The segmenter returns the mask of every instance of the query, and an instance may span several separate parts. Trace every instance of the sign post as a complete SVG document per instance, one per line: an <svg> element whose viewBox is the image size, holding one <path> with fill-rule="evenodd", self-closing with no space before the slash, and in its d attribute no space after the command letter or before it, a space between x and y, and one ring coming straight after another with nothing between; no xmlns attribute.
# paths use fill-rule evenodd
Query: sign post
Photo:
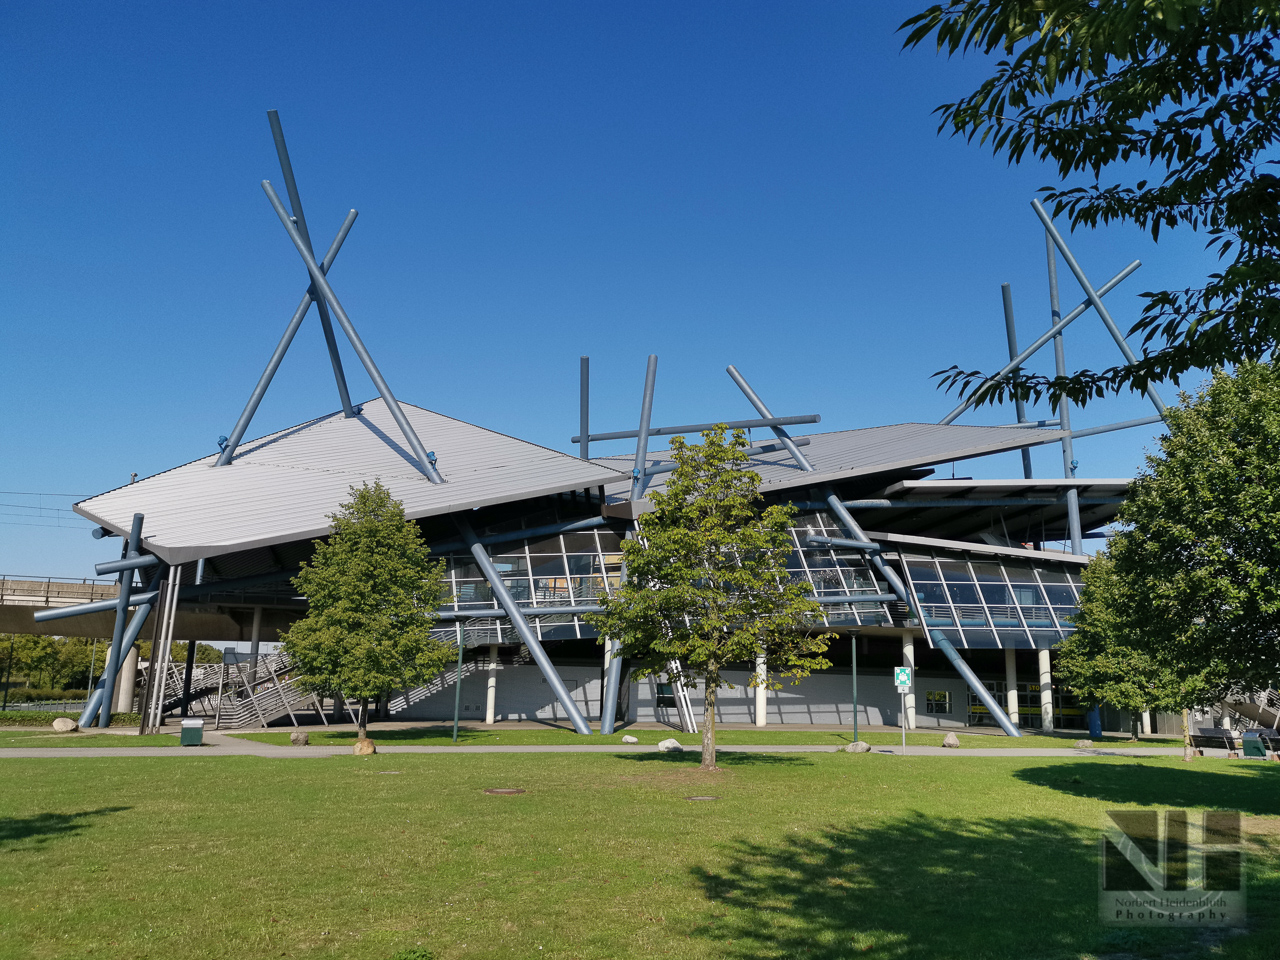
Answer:
<svg viewBox="0 0 1280 960"><path fill-rule="evenodd" d="M902 754L906 756L906 739L907 721L905 709L905 695L912 689L912 668L907 666L896 667L894 673L894 681L900 696L900 715L902 727Z"/></svg>

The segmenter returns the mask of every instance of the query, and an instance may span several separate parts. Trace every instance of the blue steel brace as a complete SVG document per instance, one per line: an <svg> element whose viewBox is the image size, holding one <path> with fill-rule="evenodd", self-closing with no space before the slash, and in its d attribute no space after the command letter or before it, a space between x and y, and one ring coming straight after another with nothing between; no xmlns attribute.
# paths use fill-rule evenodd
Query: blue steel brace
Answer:
<svg viewBox="0 0 1280 960"><path fill-rule="evenodd" d="M547 655L534 631L527 621L475 533L469 521L461 516L455 516L455 522L474 559L488 581L497 600L507 614L508 618L540 669L556 697L564 708L576 732L585 735L593 732Z"/></svg>
<svg viewBox="0 0 1280 960"><path fill-rule="evenodd" d="M1007 340L1010 360L1013 361L1018 355L1016 328L1010 284L1003 283L1001 289ZM1032 479L1032 461L1029 447L1022 447L1021 454L1025 479ZM1027 422L1025 402L1022 398L1018 397L1015 401L1016 420L1020 425Z"/></svg>
<svg viewBox="0 0 1280 960"><path fill-rule="evenodd" d="M657 365L657 355L649 355L647 365L640 421L637 434L636 452L632 476L632 482L630 500L635 501L641 498L646 485L645 466Z"/></svg>
<svg viewBox="0 0 1280 960"><path fill-rule="evenodd" d="M268 110L268 117L296 225L309 253L314 254L281 124L276 110ZM323 298L318 296L313 283L307 292L315 300L343 411L346 418L357 416L351 404L343 367L327 306Z"/></svg>
<svg viewBox="0 0 1280 960"><path fill-rule="evenodd" d="M163 569L155 574L146 594L151 599L138 605L123 635L120 663L127 657L148 617L158 596L157 588L164 571ZM105 684L100 680L92 694L78 724L83 728L91 723L104 702ZM111 711L109 706L101 713L109 718Z"/></svg>
<svg viewBox="0 0 1280 960"><path fill-rule="evenodd" d="M904 603L918 620L922 629L928 629L923 612L902 581L883 559L879 551L867 552L868 559L876 571L883 577L899 600ZM961 674L1008 736L1017 737L1022 735L970 669L965 664ZM869 538L859 524L855 521L833 489L824 489L827 504L842 525L855 541L868 542ZM731 365L727 371L763 418L771 416L767 407L736 369ZM812 464L804 457L783 428L773 427L775 434L786 445L796 463L806 472L815 472ZM940 633L930 632L930 639L954 664L963 662L950 643Z"/></svg>
<svg viewBox="0 0 1280 960"><path fill-rule="evenodd" d="M116 606L116 616L112 641L99 685L103 688L105 709L101 711L98 724L102 729L109 726L116 676L122 662L121 649L125 630L134 570L129 569L120 571L118 579L118 594ZM130 534L124 546L122 559L132 559L137 557L144 517L142 513L134 513Z"/></svg>

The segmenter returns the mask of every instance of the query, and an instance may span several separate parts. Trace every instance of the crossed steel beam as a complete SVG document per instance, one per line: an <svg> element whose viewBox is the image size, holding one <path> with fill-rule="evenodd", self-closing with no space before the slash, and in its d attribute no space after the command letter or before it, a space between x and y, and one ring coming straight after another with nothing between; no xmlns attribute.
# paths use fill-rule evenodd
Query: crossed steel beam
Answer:
<svg viewBox="0 0 1280 960"><path fill-rule="evenodd" d="M356 417L361 412L352 406L330 314L337 320L404 437L416 461L415 467L432 483L444 483L436 467L436 455L426 450L334 292L326 277L358 213L351 209L322 262L316 262L282 128L276 111L270 110L268 114L292 213L287 210L268 180L261 181L264 191L308 270L309 286L230 436L223 442L216 466L231 465L235 453L286 352L312 303L316 304L330 357L344 417Z"/></svg>

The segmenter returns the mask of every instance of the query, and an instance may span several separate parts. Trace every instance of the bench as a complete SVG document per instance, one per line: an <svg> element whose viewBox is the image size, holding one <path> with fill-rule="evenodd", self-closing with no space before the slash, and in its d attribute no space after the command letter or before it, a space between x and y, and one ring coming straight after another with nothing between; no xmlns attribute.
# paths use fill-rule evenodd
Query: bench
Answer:
<svg viewBox="0 0 1280 960"><path fill-rule="evenodd" d="M1238 751L1236 737L1232 730L1222 728L1199 728L1198 733L1191 736L1192 747L1196 750L1197 754L1203 756L1205 749L1226 749L1229 758L1238 758Z"/></svg>

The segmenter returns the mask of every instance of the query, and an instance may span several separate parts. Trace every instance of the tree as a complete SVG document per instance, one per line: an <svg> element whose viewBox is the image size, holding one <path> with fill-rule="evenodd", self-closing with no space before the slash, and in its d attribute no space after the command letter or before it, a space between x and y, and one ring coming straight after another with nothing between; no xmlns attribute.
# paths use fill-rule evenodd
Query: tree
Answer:
<svg viewBox="0 0 1280 960"><path fill-rule="evenodd" d="M701 769L715 770L715 704L724 669L734 664L752 664L762 654L770 677L787 676L797 680L830 664L820 656L832 634L822 633L821 608L809 595L809 583L792 581L785 564L794 547L788 530L795 508L776 505L760 511L759 475L747 469L746 439L740 430L727 440L723 426L704 433L702 445L690 445L676 436L670 446L676 466L664 490L650 495L654 510L639 517L639 537L622 542L627 579L616 592L600 601L605 611L587 617L603 636L619 641L622 655L637 661L637 678L671 670L671 682L691 689L701 680L705 691ZM776 678L765 683L778 688Z"/></svg>
<svg viewBox="0 0 1280 960"><path fill-rule="evenodd" d="M1056 669L1059 681L1090 707L1106 703L1130 712L1133 738L1137 738L1140 711L1181 712L1185 760L1193 759L1187 711L1212 699L1213 679L1171 658L1160 656L1161 649L1143 641L1144 618L1134 614L1133 598L1126 595L1126 582L1117 576L1111 558L1103 550L1086 567L1079 611L1072 619L1077 630L1058 645Z"/></svg>
<svg viewBox="0 0 1280 960"><path fill-rule="evenodd" d="M308 613L283 635L284 646L297 667L300 687L321 694L359 698L359 739L367 739L368 700L386 695L393 690L422 685L451 661L451 648L430 635L444 592L444 562L432 562L417 525L405 518L403 507L377 480L373 486L351 487L351 499L330 516L332 531L328 539L315 541L315 554L292 581L308 601Z"/></svg>
<svg viewBox="0 0 1280 960"><path fill-rule="evenodd" d="M1188 686L1183 706L1214 702L1231 693L1249 693L1275 685L1280 677L1280 370L1273 364L1246 363L1231 374L1219 370L1194 398L1183 393L1179 406L1170 408L1160 453L1148 455L1146 468L1134 482L1117 518L1124 528L1111 539L1107 553L1115 583L1108 582L1104 568L1087 576L1079 630L1103 645L1112 634Z"/></svg>
<svg viewBox="0 0 1280 960"><path fill-rule="evenodd" d="M1004 53L993 75L967 96L939 107L941 130L986 144L1015 164L1028 155L1055 165L1063 183L1078 175L1084 183L1042 188L1055 214L1067 213L1072 227L1119 221L1133 223L1158 239L1162 231L1180 227L1204 230L1225 266L1200 288L1144 293L1145 309L1130 333L1143 335L1144 353L1133 363L1054 379L1024 374L993 386L980 371L940 371L945 385L977 391L982 402L997 402L1010 396L1066 398L1078 403L1125 387L1142 391L1150 381L1174 380L1189 371L1275 357L1280 336L1280 178L1267 171L1280 135L1279 4L1197 0L947 0L905 21L906 47L916 47L932 36L949 56L972 50ZM1106 185L1103 173L1125 181Z"/></svg>

